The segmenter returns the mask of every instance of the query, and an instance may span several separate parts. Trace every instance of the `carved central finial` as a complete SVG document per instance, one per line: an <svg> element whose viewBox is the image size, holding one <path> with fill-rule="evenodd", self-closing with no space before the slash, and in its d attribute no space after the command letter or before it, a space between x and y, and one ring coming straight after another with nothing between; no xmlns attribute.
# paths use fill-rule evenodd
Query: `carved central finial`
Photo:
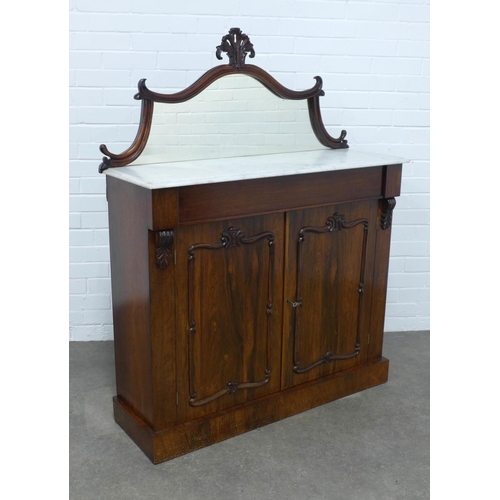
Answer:
<svg viewBox="0 0 500 500"><path fill-rule="evenodd" d="M251 58L255 57L255 52L248 36L241 32L240 28L231 28L228 35L223 36L220 45L216 47L216 57L220 60L222 59L221 52L226 52L229 58L229 63L235 68L244 68L246 55L249 54L250 59Z"/></svg>

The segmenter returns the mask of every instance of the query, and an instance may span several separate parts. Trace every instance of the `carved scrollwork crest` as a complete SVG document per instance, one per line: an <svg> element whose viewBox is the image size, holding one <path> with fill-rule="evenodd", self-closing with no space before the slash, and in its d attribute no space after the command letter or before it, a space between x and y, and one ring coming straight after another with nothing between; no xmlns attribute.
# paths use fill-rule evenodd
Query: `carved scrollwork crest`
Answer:
<svg viewBox="0 0 500 500"><path fill-rule="evenodd" d="M224 248L229 248L235 246L241 246L242 241L245 237L244 233L239 229L231 227L226 230L222 232L221 242Z"/></svg>
<svg viewBox="0 0 500 500"><path fill-rule="evenodd" d="M328 227L330 232L340 230L344 226L345 222L345 216L341 214L337 213L334 214L334 215L328 218L326 222L326 226Z"/></svg>
<svg viewBox="0 0 500 500"><path fill-rule="evenodd" d="M247 54L251 58L255 57L255 53L253 45L250 41L248 36L242 32L240 28L231 28L228 34L222 37L221 44L216 47L216 55L217 59L222 60L221 52L226 52L229 58L229 62L233 68L239 69L244 67Z"/></svg>

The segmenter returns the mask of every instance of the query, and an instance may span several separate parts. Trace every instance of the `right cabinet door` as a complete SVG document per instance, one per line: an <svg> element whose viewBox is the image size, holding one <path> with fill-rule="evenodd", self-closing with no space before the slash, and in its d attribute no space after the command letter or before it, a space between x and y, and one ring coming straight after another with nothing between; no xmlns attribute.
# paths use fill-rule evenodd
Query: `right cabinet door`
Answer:
<svg viewBox="0 0 500 500"><path fill-rule="evenodd" d="M285 281L282 380L282 387L286 388L317 379L367 362L376 240L378 199L288 212L286 218Z"/></svg>

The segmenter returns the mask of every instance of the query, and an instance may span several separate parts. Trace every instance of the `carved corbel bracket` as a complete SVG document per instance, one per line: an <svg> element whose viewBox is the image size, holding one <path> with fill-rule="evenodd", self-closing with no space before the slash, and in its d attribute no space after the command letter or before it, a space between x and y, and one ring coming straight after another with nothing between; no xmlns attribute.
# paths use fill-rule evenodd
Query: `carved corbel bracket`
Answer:
<svg viewBox="0 0 500 500"><path fill-rule="evenodd" d="M156 249L156 266L160 269L166 269L168 266L170 261L173 242L174 240L174 234L173 230L164 230L158 232L158 237Z"/></svg>
<svg viewBox="0 0 500 500"><path fill-rule="evenodd" d="M392 223L392 217L393 211L396 205L396 201L395 198L388 198L383 200L381 219L381 227L383 231L391 227Z"/></svg>

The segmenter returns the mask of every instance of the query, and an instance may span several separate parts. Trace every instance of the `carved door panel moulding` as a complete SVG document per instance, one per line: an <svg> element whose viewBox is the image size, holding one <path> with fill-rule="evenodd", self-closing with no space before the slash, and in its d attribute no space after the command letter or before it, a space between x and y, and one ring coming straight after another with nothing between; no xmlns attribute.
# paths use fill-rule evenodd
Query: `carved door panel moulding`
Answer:
<svg viewBox="0 0 500 500"><path fill-rule="evenodd" d="M241 389L248 389L263 386L269 381L271 373L270 361L271 357L270 333L273 302L274 251L274 233L269 231L260 233L251 237L246 237L240 229L232 227L222 232L220 242L193 244L188 251L188 316L189 320L188 343L189 390L190 395L189 406L196 407L205 405L227 394L232 394ZM253 382L242 382L228 381L225 387L208 396L199 399L195 381L194 344L197 334L194 314L195 304L195 280L194 265L197 252L208 250L225 250L244 245L251 245L267 238L269 251L268 258L267 295L266 312L267 316L266 349L266 367L263 379Z"/></svg>
<svg viewBox="0 0 500 500"><path fill-rule="evenodd" d="M294 301L286 300L293 308L294 323L293 330L293 371L298 374L304 373L324 363L328 363L333 361L349 359L357 356L360 352L361 340L361 324L365 276L367 240L368 232L368 219L362 218L347 222L344 215L337 213L327 219L325 226L310 226L302 227L299 232L297 243L296 282L296 296ZM358 303L356 337L353 351L346 353L333 353L329 351L325 353L319 358L305 366L301 366L299 350L299 333L300 315L299 310L303 307L302 284L302 278L303 260L302 253L304 242L306 239L306 233L320 234L335 233L353 228L359 225L363 225L363 235L358 290L359 297ZM314 332L313 335L324 334L324 332Z"/></svg>

